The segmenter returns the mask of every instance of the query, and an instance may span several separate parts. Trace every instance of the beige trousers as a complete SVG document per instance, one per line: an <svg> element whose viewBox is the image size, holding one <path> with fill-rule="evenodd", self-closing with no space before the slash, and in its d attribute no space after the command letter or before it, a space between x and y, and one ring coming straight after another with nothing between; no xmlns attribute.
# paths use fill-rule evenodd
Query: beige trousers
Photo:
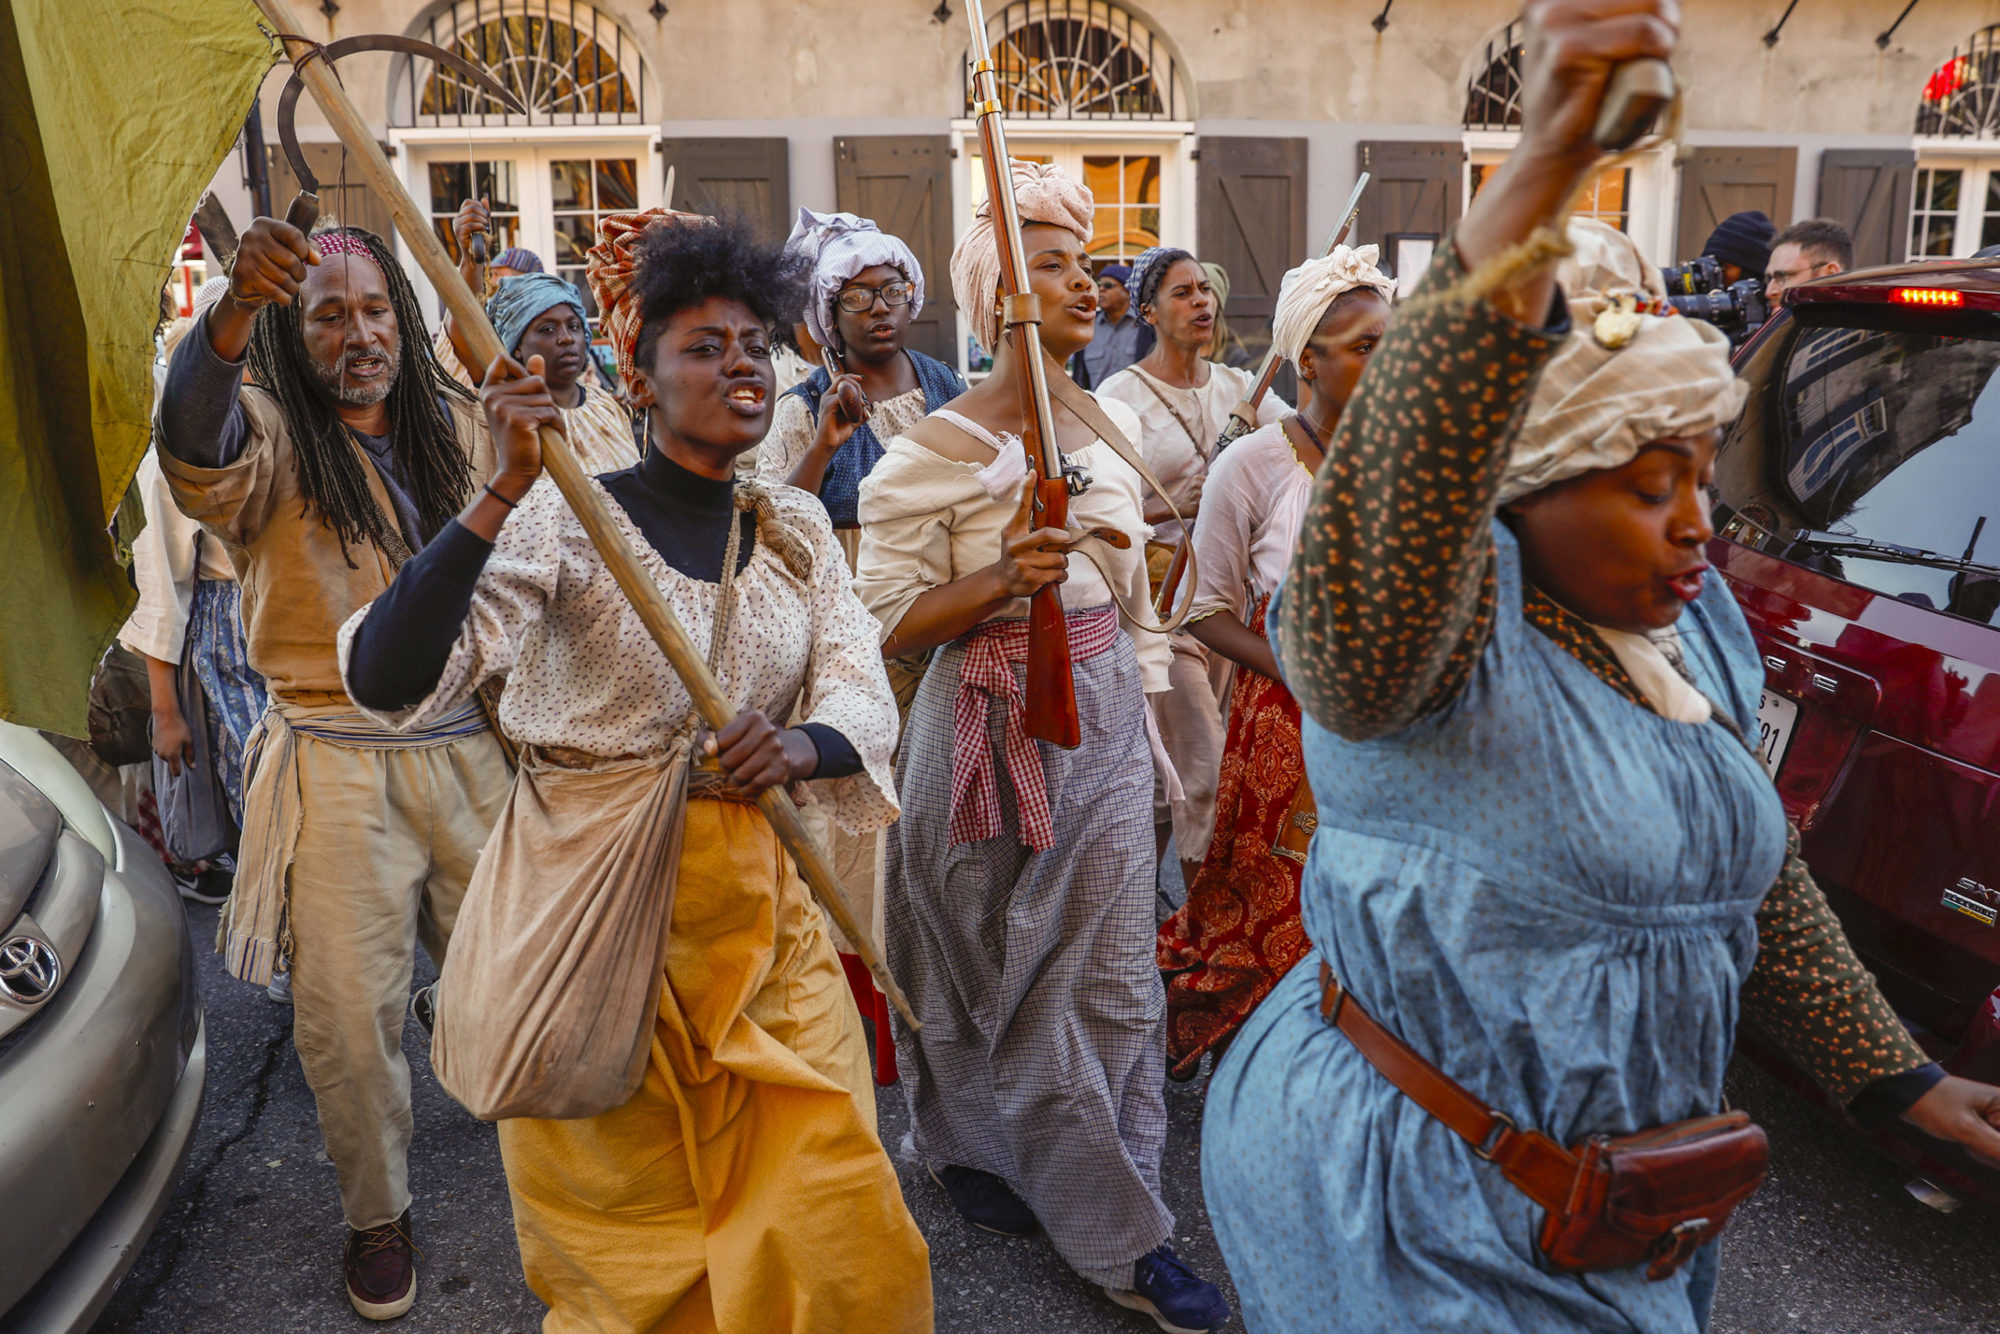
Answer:
<svg viewBox="0 0 2000 1334"><path fill-rule="evenodd" d="M1184 630L1170 635L1169 691L1155 699L1156 719L1162 742L1176 770L1185 795L1181 801L1168 802L1157 778L1155 786L1156 826L1171 824L1176 855L1183 860L1201 860L1206 856L1214 826L1220 763L1225 736L1223 693L1218 690L1217 678L1229 679L1214 667L1229 665Z"/></svg>
<svg viewBox="0 0 2000 1334"><path fill-rule="evenodd" d="M485 839L503 805L512 779L496 739L485 732L410 749L352 749L299 734L297 767L302 813L295 858L289 872L295 1045L316 1102L326 1150L337 1172L348 1226L363 1230L397 1220L410 1205L406 1157L412 1134L409 1067L401 1046L418 941L441 964L461 899Z"/></svg>

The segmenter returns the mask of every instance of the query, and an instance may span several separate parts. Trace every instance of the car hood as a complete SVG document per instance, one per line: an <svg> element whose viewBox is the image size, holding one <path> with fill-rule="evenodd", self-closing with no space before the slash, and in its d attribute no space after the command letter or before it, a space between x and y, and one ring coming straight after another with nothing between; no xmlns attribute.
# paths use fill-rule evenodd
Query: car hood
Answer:
<svg viewBox="0 0 2000 1334"><path fill-rule="evenodd" d="M60 811L35 786L6 764L0 762L0 926L14 922L25 909L51 860L63 823Z"/></svg>

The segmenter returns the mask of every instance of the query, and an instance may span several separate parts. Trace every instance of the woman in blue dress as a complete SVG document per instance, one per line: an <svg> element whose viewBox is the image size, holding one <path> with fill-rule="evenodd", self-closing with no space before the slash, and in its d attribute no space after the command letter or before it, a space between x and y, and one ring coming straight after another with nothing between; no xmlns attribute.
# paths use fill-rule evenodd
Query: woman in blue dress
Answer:
<svg viewBox="0 0 2000 1334"><path fill-rule="evenodd" d="M1360 1008L1489 1107L1563 1145L1718 1112L1738 1015L1753 1017L1858 1116L1897 1116L2000 1161L2000 1090L1942 1074L1905 1035L1804 872L1773 786L1738 734L1752 726L1763 669L1728 589L1703 575L1713 454L1742 401L1721 334L1699 322L1642 313L1659 282L1629 240L1588 223L1553 232L1597 158L1590 136L1608 72L1622 60L1671 52L1673 6L1653 0L1528 4L1523 141L1446 242L1374 357L1317 477L1299 548L1268 619L1286 681L1303 708L1306 764L1320 814L1301 897L1313 950L1246 1023L1210 1087L1202 1152L1206 1196L1251 1331L1696 1331L1705 1328L1716 1268L1715 1246L1659 1282L1645 1267L1558 1274L1538 1253L1542 1209L1376 1068L1320 1011L1324 964ZM1567 252L1562 304L1550 262Z"/></svg>

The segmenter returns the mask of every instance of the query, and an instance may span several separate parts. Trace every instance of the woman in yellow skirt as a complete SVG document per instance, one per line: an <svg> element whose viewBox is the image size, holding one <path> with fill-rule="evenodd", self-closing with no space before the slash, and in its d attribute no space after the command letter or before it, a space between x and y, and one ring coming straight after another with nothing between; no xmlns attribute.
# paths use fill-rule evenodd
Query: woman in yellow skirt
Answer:
<svg viewBox="0 0 2000 1334"><path fill-rule="evenodd" d="M482 856L438 990L435 1066L444 1085L478 1114L497 1119L527 1282L550 1307L544 1334L930 1330L929 1260L878 1138L864 1033L819 910L753 800L759 790L786 782L856 832L891 822L898 812L889 767L898 719L869 615L849 590L846 563L822 507L805 493L735 481L735 458L763 438L774 401L768 328L795 292L793 263L735 225L658 212L606 219L589 274L633 398L647 409L651 444L637 466L591 482L740 712L718 735L695 732L690 699L551 482L541 482L536 428L561 421L537 365L504 367L482 392L500 464L478 499L342 632L343 663L356 703L393 726L417 726L504 672L499 724L526 748L514 793Z"/></svg>

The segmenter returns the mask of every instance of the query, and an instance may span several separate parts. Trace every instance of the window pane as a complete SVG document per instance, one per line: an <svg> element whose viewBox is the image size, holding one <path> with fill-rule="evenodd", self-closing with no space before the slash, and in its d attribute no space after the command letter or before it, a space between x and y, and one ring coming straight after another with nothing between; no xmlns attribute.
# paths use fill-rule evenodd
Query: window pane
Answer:
<svg viewBox="0 0 2000 1334"><path fill-rule="evenodd" d="M556 270L558 276L576 286L583 296L585 304L585 315L588 321L596 321L598 310L587 280L585 268L579 267L560 267Z"/></svg>
<svg viewBox="0 0 2000 1334"><path fill-rule="evenodd" d="M430 205L432 213L454 214L466 198L470 197L470 168L467 162L432 162L428 168L431 201Z"/></svg>
<svg viewBox="0 0 2000 1334"><path fill-rule="evenodd" d="M518 212L519 201L514 161L504 161L477 163L476 179L479 197L490 200L494 212Z"/></svg>
<svg viewBox="0 0 2000 1334"><path fill-rule="evenodd" d="M553 208L558 210L573 209L586 209L592 207L591 164L583 159L551 162Z"/></svg>
<svg viewBox="0 0 2000 1334"><path fill-rule="evenodd" d="M1958 206L1960 184L1963 173L1959 170L1932 169L1931 209L1954 212Z"/></svg>
<svg viewBox="0 0 2000 1334"><path fill-rule="evenodd" d="M587 215L569 215L554 218L554 227L556 252L553 260L557 265L582 264L595 238L595 220Z"/></svg>
<svg viewBox="0 0 2000 1334"><path fill-rule="evenodd" d="M1083 183L1090 191L1099 209L1115 205L1123 201L1122 160L1114 156L1086 156L1083 161Z"/></svg>
<svg viewBox="0 0 2000 1334"><path fill-rule="evenodd" d="M612 159L597 162L596 185L597 193L596 208L603 211L631 211L637 209L636 159Z"/></svg>
<svg viewBox="0 0 2000 1334"><path fill-rule="evenodd" d="M1921 253L1927 256L1951 256L1954 252L1955 230L1955 217L1947 215L1932 215L1926 219L1926 235Z"/></svg>
<svg viewBox="0 0 2000 1334"><path fill-rule="evenodd" d="M1155 204L1160 203L1160 179L1161 171L1160 158L1156 156L1127 159L1126 173L1127 197L1128 202Z"/></svg>
<svg viewBox="0 0 2000 1334"><path fill-rule="evenodd" d="M1991 624L2000 605L2000 580L1943 569L1876 559L1858 551L1816 552L1788 540L1799 530L1862 538L1960 557L1979 532L1970 557L1983 564L2000 565L2000 392L1993 373L2000 367L2000 342L1927 333L1808 327L1787 352L1782 388L1767 425L1753 422L1741 443L1773 449L1771 501L1779 532L1778 553L1891 596Z"/></svg>

